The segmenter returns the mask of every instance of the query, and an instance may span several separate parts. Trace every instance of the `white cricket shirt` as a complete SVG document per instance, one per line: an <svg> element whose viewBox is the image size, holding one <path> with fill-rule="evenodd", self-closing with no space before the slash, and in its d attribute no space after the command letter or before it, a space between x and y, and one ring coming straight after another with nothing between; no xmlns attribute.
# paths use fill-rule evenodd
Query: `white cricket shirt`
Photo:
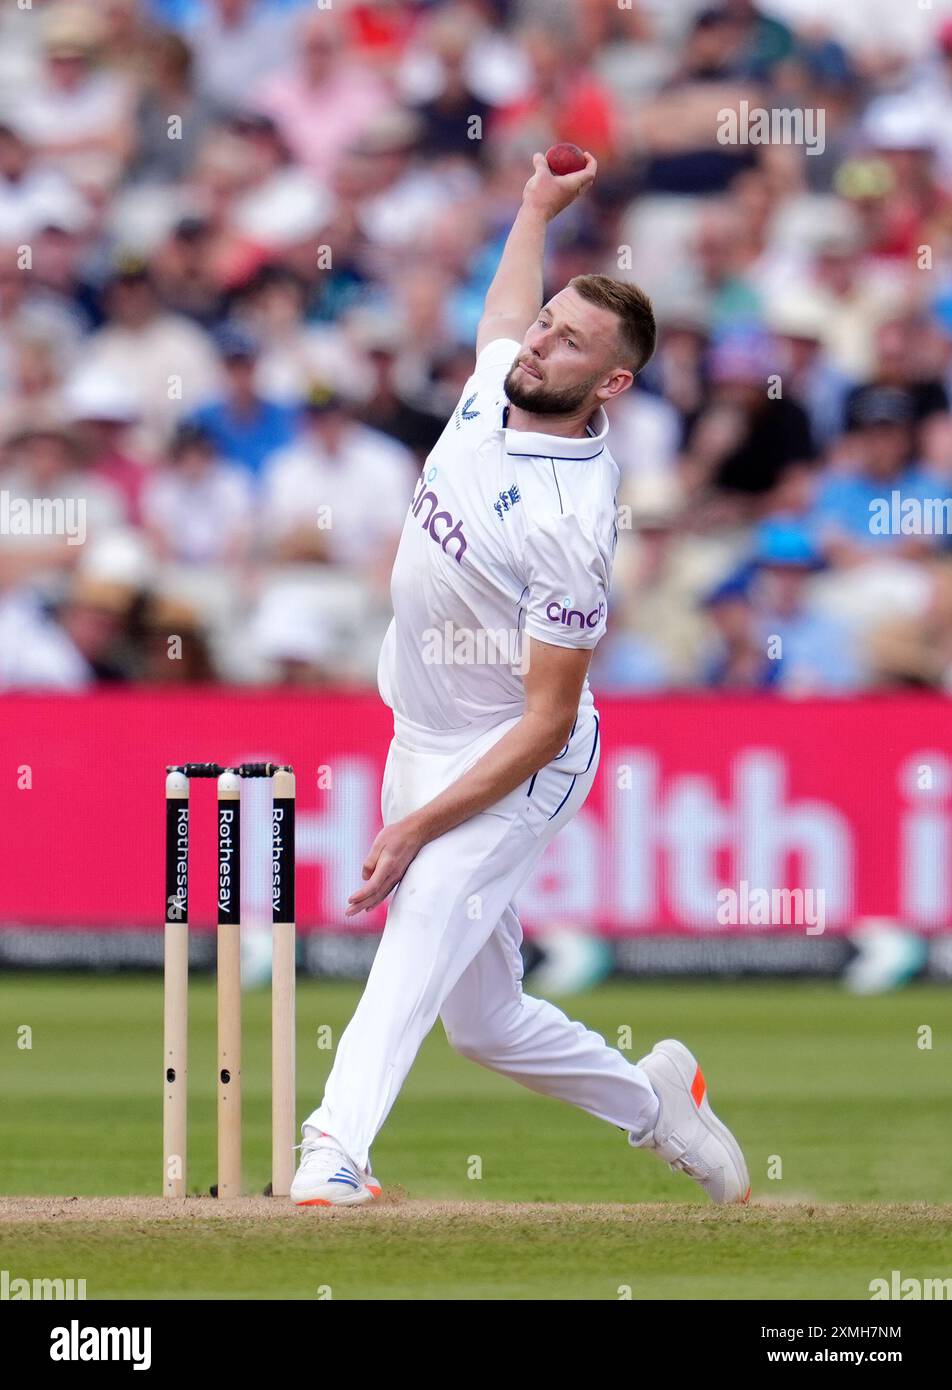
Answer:
<svg viewBox="0 0 952 1390"><path fill-rule="evenodd" d="M508 402L502 385L522 345L513 339L498 339L483 348L450 421L425 462L406 517L391 580L394 615L383 644L378 669L380 695L393 710L396 732L421 747L461 746L520 717L525 704L521 663L525 635L558 646L593 648L605 631L609 588L616 541L616 494L620 473L605 444L609 425L604 410L597 411L584 438L566 438L505 427ZM593 699L586 680L579 711L593 711Z"/></svg>

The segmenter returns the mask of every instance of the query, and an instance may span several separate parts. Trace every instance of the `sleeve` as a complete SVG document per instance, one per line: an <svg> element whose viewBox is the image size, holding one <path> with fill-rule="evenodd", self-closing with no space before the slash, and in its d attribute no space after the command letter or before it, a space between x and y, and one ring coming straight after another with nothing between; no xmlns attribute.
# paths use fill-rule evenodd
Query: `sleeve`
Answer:
<svg viewBox="0 0 952 1390"><path fill-rule="evenodd" d="M500 390L516 356L522 347L518 340L507 338L498 338L487 344L478 355L473 374L467 384L471 389Z"/></svg>
<svg viewBox="0 0 952 1390"><path fill-rule="evenodd" d="M547 518L531 527L526 537L526 580L528 588L525 629L529 637L558 646L593 649L604 634L607 626L608 593L610 585L610 566L594 536L575 514L570 513Z"/></svg>

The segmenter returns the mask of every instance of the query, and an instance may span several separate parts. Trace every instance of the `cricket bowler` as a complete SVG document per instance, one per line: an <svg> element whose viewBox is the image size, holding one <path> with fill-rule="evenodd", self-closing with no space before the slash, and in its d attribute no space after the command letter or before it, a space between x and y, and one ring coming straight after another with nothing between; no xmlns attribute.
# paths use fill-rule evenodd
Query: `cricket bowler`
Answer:
<svg viewBox="0 0 952 1390"><path fill-rule="evenodd" d="M695 1181L717 1203L746 1203L751 1189L741 1148L710 1108L701 1069L686 1045L662 1040L637 1065L552 1004L522 992L521 928L513 903L552 838L575 816L590 791L599 763L599 716L586 678L592 652L605 631L616 534L618 469L609 452L605 406L629 388L654 351L656 329L650 301L638 287L600 275L577 276L543 305L543 255L547 225L593 183L597 163L586 153L584 169L557 177L538 153L479 323L475 369L421 474L405 523L392 575L393 618L380 653L379 688L395 722L382 787L383 826L363 865L363 885L350 896L347 916L372 909L393 893L384 930L360 1003L340 1040L321 1105L306 1119L291 1199L301 1205L359 1204L379 1198L382 1183L371 1171L370 1150L427 1035L439 1017L454 1049L530 1089L572 1103L625 1132L632 1147L648 1149Z"/></svg>

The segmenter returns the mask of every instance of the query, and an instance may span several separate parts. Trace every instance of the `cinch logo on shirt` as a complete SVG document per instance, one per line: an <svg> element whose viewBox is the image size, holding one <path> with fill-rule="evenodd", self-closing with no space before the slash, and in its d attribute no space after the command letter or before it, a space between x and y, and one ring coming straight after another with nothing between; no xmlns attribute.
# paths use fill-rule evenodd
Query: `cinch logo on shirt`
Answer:
<svg viewBox="0 0 952 1390"><path fill-rule="evenodd" d="M546 609L547 620L570 628L577 623L578 628L596 628L605 612L605 605L603 601L599 602L596 608L586 615L581 610L567 608L568 600L563 604L558 601L551 602Z"/></svg>
<svg viewBox="0 0 952 1390"><path fill-rule="evenodd" d="M425 480L421 475L411 505L411 514L420 518L422 527L440 546L447 555L452 554L457 563L461 563L467 544L463 535L462 522L455 522L451 514L444 510L437 510L439 502L436 494L426 486ZM459 542L455 554L448 548L452 541ZM436 530L439 522L446 523L441 531ZM425 503L429 503L429 510L422 516Z"/></svg>

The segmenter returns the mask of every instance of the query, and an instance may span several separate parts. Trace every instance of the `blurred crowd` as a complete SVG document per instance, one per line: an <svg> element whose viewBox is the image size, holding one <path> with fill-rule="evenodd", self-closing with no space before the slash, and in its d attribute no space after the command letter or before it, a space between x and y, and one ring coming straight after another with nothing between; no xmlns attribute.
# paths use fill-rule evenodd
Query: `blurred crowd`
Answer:
<svg viewBox="0 0 952 1390"><path fill-rule="evenodd" d="M611 447L622 474L612 620L591 675L598 691L743 688L795 695L905 686L952 687L952 10L856 0L842 10L805 0L723 0L446 0L98 0L92 2L0 6L0 689L82 689L101 682L370 684L387 619L389 570L415 478L470 374L481 305L536 150L570 139L599 158L596 187L550 228L545 287L552 294L574 274L599 271L638 281L654 299L660 329L657 355L612 411ZM722 111L822 112L821 140L725 141ZM48 534L41 505L70 500L83 534Z"/></svg>

